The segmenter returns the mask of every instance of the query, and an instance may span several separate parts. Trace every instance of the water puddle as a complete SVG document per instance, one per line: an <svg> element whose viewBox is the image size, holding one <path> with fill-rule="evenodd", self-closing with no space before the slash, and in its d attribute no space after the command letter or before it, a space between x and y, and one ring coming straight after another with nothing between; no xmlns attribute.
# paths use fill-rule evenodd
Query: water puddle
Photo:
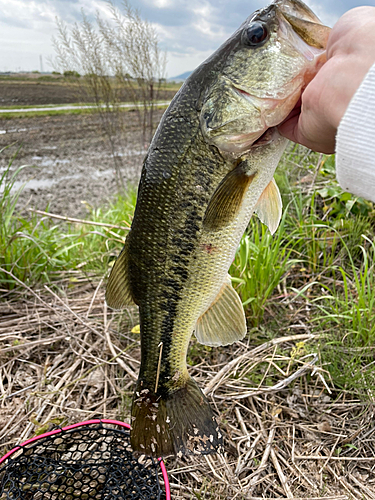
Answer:
<svg viewBox="0 0 375 500"><path fill-rule="evenodd" d="M7 133L11 133L24 132L30 130L26 128L20 128L18 129L13 129L3 130L5 129L0 130L0 135L7 134Z"/></svg>
<svg viewBox="0 0 375 500"><path fill-rule="evenodd" d="M88 162L92 163L92 154L90 158L84 157L80 157L73 160L66 158L61 159L55 157L52 151L50 156L46 150L47 154L39 153L35 153L25 161L29 166L36 167L38 173L28 172L30 176L29 180L17 180L13 185L12 191L15 192L21 189L26 191L51 190L64 183L66 185L75 180L82 184L87 183L88 179L97 182L103 180L102 182L110 181L115 178L115 171L114 167L102 170L96 169L82 170L78 173L69 174L70 169L74 171L74 167L80 164L84 166ZM145 150L133 148L125 150L118 156L124 157L136 155L145 155ZM47 146L42 149L49 149L51 150L58 149L57 146ZM0 174L7 169L9 167L0 167ZM59 169L63 165L73 166L63 169ZM0 194L4 191L4 187L0 186ZM111 155L105 155L105 157L111 158ZM38 168L42 168L43 170L38 172Z"/></svg>
<svg viewBox="0 0 375 500"><path fill-rule="evenodd" d="M17 181L13 183L12 191L17 191L22 188L25 190L35 190L48 189L60 183L64 182L68 182L74 180L82 180L88 178L83 174L73 174L68 176L62 176L58 178L53 178L31 179L28 181ZM108 169L101 171L97 170L90 173L90 178L95 179L99 179L105 177L114 177L114 169ZM0 193L2 193L4 189L0 188ZM67 162L71 162L68 159Z"/></svg>
<svg viewBox="0 0 375 500"><path fill-rule="evenodd" d="M56 183L56 181L52 179L33 179L24 182L20 181L16 181L13 185L13 186L12 190L17 191L23 187L25 189L32 190L47 189L49 188ZM0 191L1 193L1 188Z"/></svg>
<svg viewBox="0 0 375 500"><path fill-rule="evenodd" d="M47 156L41 156L35 155L30 159L34 162L38 162L37 166L46 167L57 165L71 164L71 160L67 159L54 159L54 160Z"/></svg>
<svg viewBox="0 0 375 500"><path fill-rule="evenodd" d="M113 177L114 175L114 169L106 169L108 170L98 171L99 170L95 171L94 170L93 177L97 178L108 177Z"/></svg>
<svg viewBox="0 0 375 500"><path fill-rule="evenodd" d="M147 151L148 150L141 149L143 150L129 149L122 153L117 153L117 156L121 157L141 155L146 155Z"/></svg>

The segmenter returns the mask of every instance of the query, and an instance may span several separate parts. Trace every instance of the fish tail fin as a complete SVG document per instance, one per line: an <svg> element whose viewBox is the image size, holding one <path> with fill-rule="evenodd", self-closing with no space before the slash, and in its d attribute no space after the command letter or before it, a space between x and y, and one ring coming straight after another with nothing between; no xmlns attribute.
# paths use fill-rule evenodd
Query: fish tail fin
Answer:
<svg viewBox="0 0 375 500"><path fill-rule="evenodd" d="M165 394L155 394L150 390L138 387L133 400L132 415L131 443L133 450L148 455L156 457L164 457L170 455L181 456L187 454L207 454L222 451L222 437L211 408L206 398L194 380L190 377L184 386L174 391L165 391Z"/></svg>

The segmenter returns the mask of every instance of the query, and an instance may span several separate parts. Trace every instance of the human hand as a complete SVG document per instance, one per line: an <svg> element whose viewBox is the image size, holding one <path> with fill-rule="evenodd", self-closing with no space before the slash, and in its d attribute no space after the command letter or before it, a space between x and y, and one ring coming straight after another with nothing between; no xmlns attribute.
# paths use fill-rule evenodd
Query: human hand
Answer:
<svg viewBox="0 0 375 500"><path fill-rule="evenodd" d="M300 105L295 108L284 122L278 128L281 134L291 140L319 152L330 154L335 152L335 138L339 124L353 96L371 67L375 62L375 7L363 6L348 11L337 22L330 33L327 44L327 61L306 88L302 94Z"/></svg>

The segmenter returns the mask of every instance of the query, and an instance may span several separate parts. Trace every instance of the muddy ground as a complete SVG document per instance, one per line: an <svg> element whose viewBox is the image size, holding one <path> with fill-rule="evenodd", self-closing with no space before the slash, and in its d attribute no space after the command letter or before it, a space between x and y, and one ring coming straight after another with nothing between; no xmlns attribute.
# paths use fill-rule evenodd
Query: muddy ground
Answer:
<svg viewBox="0 0 375 500"><path fill-rule="evenodd" d="M9 81L0 81L0 105L3 107L13 105L35 105L54 104L75 103L80 102L78 94L71 86L57 82L45 82L31 79L28 81L19 81L15 80Z"/></svg>
<svg viewBox="0 0 375 500"><path fill-rule="evenodd" d="M21 165L29 165L18 175L15 189L26 183L20 199L20 205L43 210L48 207L50 212L73 217L81 217L87 215L87 204L97 207L108 202L119 189L120 183L116 179L113 152L117 157L117 163L120 167L123 183L137 184L147 147L141 133L139 117L136 111L127 111L122 113L115 127L116 132L112 138L114 145L112 149L108 137L103 129L100 115L94 112L80 115L73 114L4 119L0 116L0 149L13 145L0 155L0 173L4 171L15 152L20 148L13 164L13 171ZM82 96L73 86L58 80L54 81L39 80L37 75L31 75L27 80L0 80L0 107L5 108L10 105L27 106L83 102ZM168 101L173 97L175 91L165 90L160 97ZM155 125L159 120L164 110L156 111Z"/></svg>
<svg viewBox="0 0 375 500"><path fill-rule="evenodd" d="M59 104L63 104L85 102L92 102L92 100L82 89L79 85L73 85L63 81L46 81L42 79L34 78L30 78L26 80L0 80L0 107L13 106ZM161 100L171 100L176 91L167 89L159 92L158 98ZM126 101L131 100L124 91L120 96L120 100Z"/></svg>
<svg viewBox="0 0 375 500"><path fill-rule="evenodd" d="M97 207L108 202L118 190L115 173L114 162L109 142L100 125L100 117L94 113L81 115L63 115L5 120L0 120L0 148L16 143L0 155L0 171L4 171L11 157L20 146L20 149L13 163L13 170L22 165L28 165L17 177L16 188L27 182L19 202L29 207L44 210L48 207L50 212L73 217L87 215L87 204ZM121 166L121 172L125 183L137 184L146 150L143 143L135 112L126 112L126 129L116 136L116 153Z"/></svg>

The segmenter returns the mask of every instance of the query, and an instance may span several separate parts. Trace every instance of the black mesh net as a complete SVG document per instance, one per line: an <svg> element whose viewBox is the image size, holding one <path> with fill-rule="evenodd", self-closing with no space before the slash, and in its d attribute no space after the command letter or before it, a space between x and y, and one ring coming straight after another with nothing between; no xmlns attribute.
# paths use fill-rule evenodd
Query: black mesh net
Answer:
<svg viewBox="0 0 375 500"><path fill-rule="evenodd" d="M152 459L146 457L134 458L129 442L129 431L98 424L63 431L54 435L42 438L24 446L9 457L0 467L0 500L78 500L107 500L118 499L161 500L165 498L159 483L158 473L160 469L159 464Z"/></svg>

